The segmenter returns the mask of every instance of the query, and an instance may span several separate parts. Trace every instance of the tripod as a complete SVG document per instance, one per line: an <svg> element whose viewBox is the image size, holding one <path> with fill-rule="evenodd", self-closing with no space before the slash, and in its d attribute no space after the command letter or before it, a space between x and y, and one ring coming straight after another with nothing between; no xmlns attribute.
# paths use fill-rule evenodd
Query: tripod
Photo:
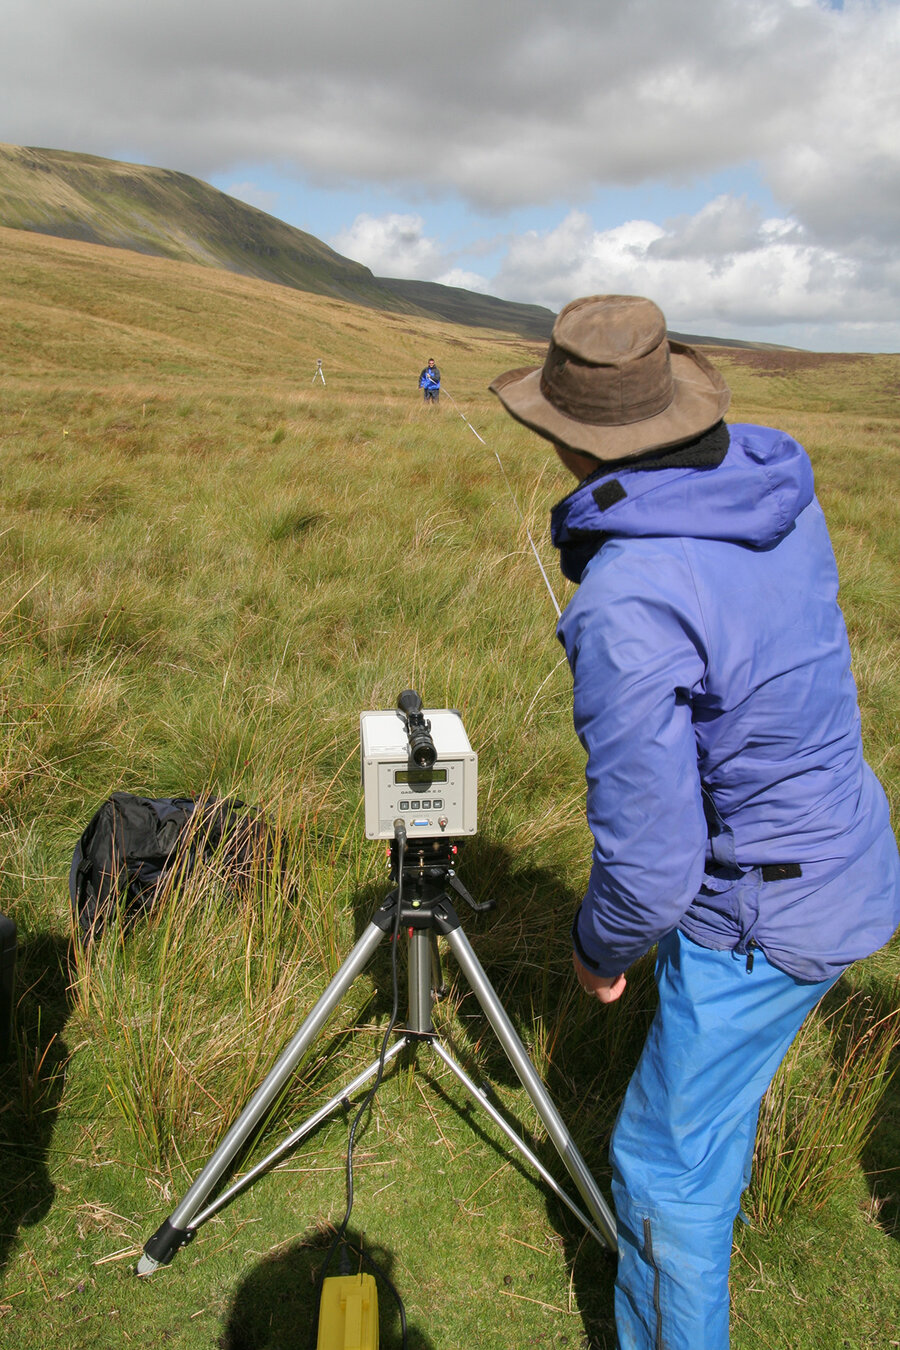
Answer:
<svg viewBox="0 0 900 1350"><path fill-rule="evenodd" d="M327 384L326 383L322 367L322 359L317 359L317 363L316 370L313 376L311 383L315 383L317 379L321 379L323 386Z"/></svg>
<svg viewBox="0 0 900 1350"><path fill-rule="evenodd" d="M349 1097L403 1050L427 1043L555 1194L597 1240L615 1250L615 1220L531 1062L524 1047L462 929L448 892L453 890L474 911L492 908L491 903L477 904L454 873L455 847L450 839L418 840L407 855L391 843L392 877L398 884L376 911L356 945L175 1210L146 1242L137 1269L139 1275L151 1274L194 1238L198 1229L233 1198L348 1101ZM400 927L409 931L408 988L408 1021L398 1040L236 1182L207 1204L208 1198L227 1169L254 1134L330 1016L383 939ZM437 935L445 939L556 1148L591 1217L571 1199L501 1113L447 1051L433 1028L431 1012L437 963Z"/></svg>

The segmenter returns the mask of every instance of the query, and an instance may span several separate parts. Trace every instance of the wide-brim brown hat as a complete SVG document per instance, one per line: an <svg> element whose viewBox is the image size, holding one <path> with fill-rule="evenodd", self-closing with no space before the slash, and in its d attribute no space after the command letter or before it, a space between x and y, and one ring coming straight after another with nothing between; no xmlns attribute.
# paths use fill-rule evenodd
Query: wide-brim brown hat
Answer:
<svg viewBox="0 0 900 1350"><path fill-rule="evenodd" d="M519 368L498 376L489 386L513 417L546 439L605 461L687 442L722 419L731 399L722 375L693 347L667 339L664 315L651 300L634 296L604 295L581 298L568 304L556 317L544 366Z"/></svg>

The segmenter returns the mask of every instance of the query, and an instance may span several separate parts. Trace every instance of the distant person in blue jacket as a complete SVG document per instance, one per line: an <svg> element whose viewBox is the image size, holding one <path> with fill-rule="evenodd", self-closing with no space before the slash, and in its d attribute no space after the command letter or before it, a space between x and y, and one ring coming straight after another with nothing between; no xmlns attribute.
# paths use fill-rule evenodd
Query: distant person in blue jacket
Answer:
<svg viewBox="0 0 900 1350"><path fill-rule="evenodd" d="M659 1007L612 1133L611 1156L619 1236L616 1318L620 1350L725 1350L729 1341L728 1279L733 1223L749 1175L760 1100L805 1016L848 966L886 943L900 923L900 864L883 789L863 759L858 708L833 554L806 451L783 431L723 421L730 395L721 376L697 351L667 338L664 317L653 303L640 297L596 296L571 302L557 318L543 368L511 370L490 385L512 416L551 442L579 483L552 511L552 533L565 575L580 585L557 627L573 673L575 729L587 753L587 814L595 842L589 884L573 925L573 960L580 985L603 1004L622 996L628 967L655 944Z"/></svg>
<svg viewBox="0 0 900 1350"><path fill-rule="evenodd" d="M429 358L426 367L422 370L419 380L419 387L423 389L423 396L425 404L438 404L440 389L440 372L435 363L434 358Z"/></svg>

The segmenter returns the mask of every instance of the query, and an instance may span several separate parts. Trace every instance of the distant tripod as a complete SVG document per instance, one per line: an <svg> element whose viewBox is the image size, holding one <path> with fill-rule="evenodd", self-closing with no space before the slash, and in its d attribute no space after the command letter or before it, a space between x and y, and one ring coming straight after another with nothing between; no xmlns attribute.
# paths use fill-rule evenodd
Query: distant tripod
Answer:
<svg viewBox="0 0 900 1350"><path fill-rule="evenodd" d="M322 360L318 358L317 363L316 370L313 376L312 383L314 384L318 378L320 379L324 387L326 383L322 367Z"/></svg>
<svg viewBox="0 0 900 1350"><path fill-rule="evenodd" d="M169 1263L179 1248L190 1242L202 1225L341 1106L380 1070L381 1056L282 1141L268 1156L207 1205L206 1201L227 1168L253 1136L325 1024L383 939L398 928L408 932L408 1024L382 1058L386 1064L404 1050L426 1042L558 1197L597 1240L615 1250L615 1220L540 1079L464 933L449 896L451 889L475 911L492 907L475 902L454 874L455 847L451 839L418 840L406 850L391 842L392 878L397 884L377 910L354 948L173 1213L147 1241L136 1270L144 1276ZM475 1084L449 1054L432 1026L431 1010L439 969L436 935L444 936L583 1200L590 1218L565 1192L479 1086Z"/></svg>

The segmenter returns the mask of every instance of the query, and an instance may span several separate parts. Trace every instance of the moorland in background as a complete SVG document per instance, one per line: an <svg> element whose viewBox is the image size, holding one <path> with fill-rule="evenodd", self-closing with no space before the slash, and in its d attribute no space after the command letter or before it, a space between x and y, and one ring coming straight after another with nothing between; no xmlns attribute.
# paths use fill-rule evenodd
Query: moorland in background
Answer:
<svg viewBox="0 0 900 1350"><path fill-rule="evenodd" d="M349 950L389 885L382 848L364 839L358 761L359 712L392 707L401 689L418 688L429 706L458 708L479 759L479 830L460 855L461 880L492 912L464 918L465 930L602 1187L609 1130L654 1005L648 964L634 973L622 1003L606 1010L579 996L570 971L568 926L589 869L581 752L571 728L570 680L554 635L555 611L524 534L527 522L561 605L568 597L549 544L548 509L570 486L545 445L505 416L486 386L503 369L538 362L542 348L521 337L366 306L208 267L28 232L0 228L0 910L16 918L20 941L14 1057L0 1072L0 1338L6 1350L98 1350L135 1343L244 1350L306 1345L316 1272L343 1207L347 1119L340 1115L205 1227L169 1268L138 1282L133 1264ZM895 1069L900 949L895 945L851 970L811 1025L769 1109L749 1227L739 1226L732 1277L735 1350L885 1347L900 1341L900 1096ZM390 1070L359 1142L352 1233L389 1271L405 1300L412 1348L614 1347L611 1261L516 1161L439 1064ZM725 348L712 353L735 393L731 417L781 426L808 446L837 554L869 759L900 811L900 358ZM119 788L153 796L230 792L263 810L279 831L284 867L238 898L214 869L172 895L126 938L112 930L88 952L72 943L67 878L74 842L102 800ZM380 951L287 1093L258 1147L309 1113L376 1052L390 1007L389 954ZM531 1108L449 959L450 996L434 1012L468 1061L495 1083L498 1103L534 1128ZM438 409L424 409L416 382L427 355L441 365L445 392ZM382 1345L399 1345L397 1314L382 1290ZM559 1173L540 1133L536 1150Z"/></svg>
<svg viewBox="0 0 900 1350"><path fill-rule="evenodd" d="M212 267L383 310L512 332L529 338L547 338L553 322L552 312L541 306L517 303L438 283L375 277L370 269L335 252L322 241L187 174L67 151L0 144L0 226L79 240Z"/></svg>

